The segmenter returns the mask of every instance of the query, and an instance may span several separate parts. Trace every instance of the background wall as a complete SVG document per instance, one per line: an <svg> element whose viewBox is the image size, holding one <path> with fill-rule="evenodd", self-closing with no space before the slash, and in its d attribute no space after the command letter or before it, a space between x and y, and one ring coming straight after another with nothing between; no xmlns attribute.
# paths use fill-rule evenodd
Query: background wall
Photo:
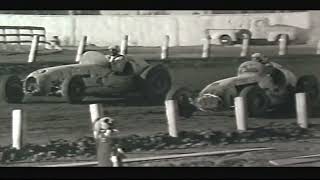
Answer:
<svg viewBox="0 0 320 180"><path fill-rule="evenodd" d="M0 25L42 26L46 28L47 37L55 36L59 36L63 45L73 46L78 44L83 35L88 35L88 44L94 44L98 46L105 46L111 44L119 44L124 34L129 34L129 46L160 46L164 35L169 35L171 39L170 46L187 46L200 45L203 34L205 28L243 28L247 27L252 19L259 19L264 17L269 18L271 24L282 24L291 25L307 29L312 27L311 39L314 43L319 35L318 30L320 27L320 20L317 20L320 14L318 11L312 11L310 12L277 13L239 14L196 15L159 15L155 16L143 15L83 15L79 16L69 15L14 15L6 14L0 15Z"/></svg>

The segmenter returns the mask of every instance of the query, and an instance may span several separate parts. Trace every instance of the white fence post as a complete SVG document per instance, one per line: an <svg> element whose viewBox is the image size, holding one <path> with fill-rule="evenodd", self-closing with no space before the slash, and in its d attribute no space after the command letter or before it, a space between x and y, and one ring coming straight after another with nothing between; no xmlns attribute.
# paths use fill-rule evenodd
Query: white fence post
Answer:
<svg viewBox="0 0 320 180"><path fill-rule="evenodd" d="M21 109L17 109L12 111L12 147L18 149L19 151L23 145L23 143L25 138L26 132L25 134L26 128L26 120L23 112Z"/></svg>
<svg viewBox="0 0 320 180"><path fill-rule="evenodd" d="M38 35L34 35L33 38L31 46L29 55L28 59L28 63L30 63L35 62L36 58L36 56L38 49L39 37Z"/></svg>
<svg viewBox="0 0 320 180"><path fill-rule="evenodd" d="M247 119L247 114L246 103L243 97L238 97L234 98L235 111L236 119L237 130L242 131L246 131L247 129L247 123L246 125Z"/></svg>
<svg viewBox="0 0 320 180"><path fill-rule="evenodd" d="M206 37L203 39L203 45L202 54L202 58L209 58L210 56L211 44L210 42L211 38L209 34L207 33Z"/></svg>
<svg viewBox="0 0 320 180"><path fill-rule="evenodd" d="M297 122L300 127L303 128L308 128L308 122L307 105L306 94L304 93L297 93L295 94L296 104Z"/></svg>
<svg viewBox="0 0 320 180"><path fill-rule="evenodd" d="M79 62L82 55L85 49L85 48L87 41L87 36L83 36L83 37L80 42L77 50L77 53L75 61L78 62Z"/></svg>
<svg viewBox="0 0 320 180"><path fill-rule="evenodd" d="M179 117L178 114L178 109L177 102L174 100L166 100L165 102L166 112L168 127L169 135L172 137L178 137L177 129L176 125L176 121L177 123Z"/></svg>
<svg viewBox="0 0 320 180"><path fill-rule="evenodd" d="M91 104L90 103L89 108L90 113L91 121L92 124L96 122L95 121L99 118L103 117L104 113L103 115L103 109L101 104ZM93 132L95 139L97 136L97 134L94 130Z"/></svg>
<svg viewBox="0 0 320 180"><path fill-rule="evenodd" d="M126 35L123 37L123 41L122 39L120 49L120 54L125 55L128 53L128 35Z"/></svg>
<svg viewBox="0 0 320 180"><path fill-rule="evenodd" d="M240 56L242 57L246 57L248 55L249 49L249 44L250 38L248 34L243 34L242 47L241 53Z"/></svg>
<svg viewBox="0 0 320 180"><path fill-rule="evenodd" d="M164 39L163 43L161 47L161 59L166 59L168 58L169 44L169 42L170 38L167 34Z"/></svg>
<svg viewBox="0 0 320 180"><path fill-rule="evenodd" d="M282 56L287 54L287 42L288 38L287 40L287 35L283 35L285 34L281 35L280 39L279 40L279 56Z"/></svg>

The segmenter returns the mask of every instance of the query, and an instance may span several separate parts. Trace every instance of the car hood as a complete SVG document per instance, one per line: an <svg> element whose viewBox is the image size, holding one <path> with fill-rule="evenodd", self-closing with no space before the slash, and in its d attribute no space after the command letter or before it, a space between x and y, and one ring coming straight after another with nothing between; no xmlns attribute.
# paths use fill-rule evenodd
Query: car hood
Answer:
<svg viewBox="0 0 320 180"><path fill-rule="evenodd" d="M249 84L258 82L258 81L260 78L257 74L253 73L248 73L246 74L242 74L238 76L228 78L216 81L206 86L199 94L200 96L204 94L213 94L218 96L222 96L222 95L227 88L232 88L236 86L236 85Z"/></svg>
<svg viewBox="0 0 320 180"><path fill-rule="evenodd" d="M33 77L37 79L42 79L49 76L53 78L53 77L57 76L65 78L66 77L78 74L82 75L89 74L90 74L90 71L95 71L95 69L104 69L104 71L111 71L110 69L106 67L102 67L101 65L85 64L72 64L70 65L66 65L51 67L47 68L43 68L35 71L29 74L26 78L31 77Z"/></svg>

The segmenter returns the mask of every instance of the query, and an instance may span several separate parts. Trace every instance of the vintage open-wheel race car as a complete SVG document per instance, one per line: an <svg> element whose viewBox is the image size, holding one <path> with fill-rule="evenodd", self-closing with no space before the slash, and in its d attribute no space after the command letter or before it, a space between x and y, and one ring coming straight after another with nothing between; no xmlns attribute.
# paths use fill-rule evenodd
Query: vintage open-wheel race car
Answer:
<svg viewBox="0 0 320 180"><path fill-rule="evenodd" d="M239 96L245 98L248 112L248 115L252 117L260 117L272 112L286 108L286 110L294 108L295 100L294 93L302 92L306 93L307 98L307 102L309 106L308 110L318 102L319 94L319 86L317 78L313 75L305 75L297 78L294 73L275 62L270 62L273 66L267 68L264 64L254 61L246 61L239 66L237 76L224 79L214 82L208 85L198 93L193 93L190 88L184 87L175 87L170 90L166 98L177 100L180 115L186 117L191 117L194 112L199 110L202 111L213 112L226 110L234 108L234 98Z"/></svg>
<svg viewBox="0 0 320 180"><path fill-rule="evenodd" d="M159 103L163 103L165 97L171 86L171 79L170 74L166 67L161 64L157 64L151 65L144 60L130 57L126 57L127 59L123 72L113 71L105 55L101 53L93 51L88 51L82 55L80 61L76 64L64 65L40 69L33 72L28 75L22 81L17 75L2 75L0 79L0 96L1 100L10 103L22 103L25 95L34 96L52 96L63 97L68 103L82 103L85 97L89 96L100 97L121 97L140 96L144 100L151 104Z"/></svg>

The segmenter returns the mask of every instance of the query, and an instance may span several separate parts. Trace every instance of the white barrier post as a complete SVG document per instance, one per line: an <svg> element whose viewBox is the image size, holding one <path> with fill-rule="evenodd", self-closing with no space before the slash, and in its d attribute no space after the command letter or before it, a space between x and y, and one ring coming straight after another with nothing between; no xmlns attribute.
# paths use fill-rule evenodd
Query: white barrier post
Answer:
<svg viewBox="0 0 320 180"><path fill-rule="evenodd" d="M120 49L120 54L125 55L128 53L128 35L126 35L123 37L123 41L122 39Z"/></svg>
<svg viewBox="0 0 320 180"><path fill-rule="evenodd" d="M87 41L87 36L83 36L83 37L80 42L77 50L77 53L75 61L78 62L79 62L82 55L85 49L85 48Z"/></svg>
<svg viewBox="0 0 320 180"><path fill-rule="evenodd" d="M245 101L243 97L236 97L235 99L234 97L235 110L236 120L237 130L240 131L246 131L247 129L246 120L247 122L247 113Z"/></svg>
<svg viewBox="0 0 320 180"><path fill-rule="evenodd" d="M307 105L306 94L304 93L297 93L295 94L296 104L297 122L300 127L303 128L308 128L308 122Z"/></svg>
<svg viewBox="0 0 320 180"><path fill-rule="evenodd" d="M25 124L25 120L23 112L21 109L17 109L12 111L12 147L17 149L19 150L23 146L23 142L25 138L25 132L26 128Z"/></svg>
<svg viewBox="0 0 320 180"><path fill-rule="evenodd" d="M90 104L89 106L91 121L92 124L99 118L103 117L104 113L103 115L103 109L101 104ZM97 134L94 130L93 132L95 139L97 136Z"/></svg>
<svg viewBox="0 0 320 180"><path fill-rule="evenodd" d="M38 35L34 35L33 38L30 51L28 59L28 63L30 63L35 62L36 56L38 49L39 37Z"/></svg>
<svg viewBox="0 0 320 180"><path fill-rule="evenodd" d="M248 34L243 34L242 47L241 53L240 56L242 57L246 57L248 55L249 49L249 44L250 38Z"/></svg>
<svg viewBox="0 0 320 180"><path fill-rule="evenodd" d="M287 54L287 42L288 38L287 40L287 35L283 35L285 34L281 35L280 39L279 40L279 56L282 56Z"/></svg>
<svg viewBox="0 0 320 180"><path fill-rule="evenodd" d="M169 42L170 38L167 34L164 39L163 43L161 47L161 59L166 59L168 58L169 44Z"/></svg>
<svg viewBox="0 0 320 180"><path fill-rule="evenodd" d="M317 49L316 54L320 54L320 40L319 40L317 45Z"/></svg>
<svg viewBox="0 0 320 180"><path fill-rule="evenodd" d="M210 42L211 38L209 34L207 33L206 37L203 39L203 47L202 58L209 58L210 56L211 43Z"/></svg>
<svg viewBox="0 0 320 180"><path fill-rule="evenodd" d="M176 123L179 117L178 114L178 108L177 104L175 100L166 100L165 102L166 112L168 127L169 135L172 137L178 137L177 129L176 127Z"/></svg>

